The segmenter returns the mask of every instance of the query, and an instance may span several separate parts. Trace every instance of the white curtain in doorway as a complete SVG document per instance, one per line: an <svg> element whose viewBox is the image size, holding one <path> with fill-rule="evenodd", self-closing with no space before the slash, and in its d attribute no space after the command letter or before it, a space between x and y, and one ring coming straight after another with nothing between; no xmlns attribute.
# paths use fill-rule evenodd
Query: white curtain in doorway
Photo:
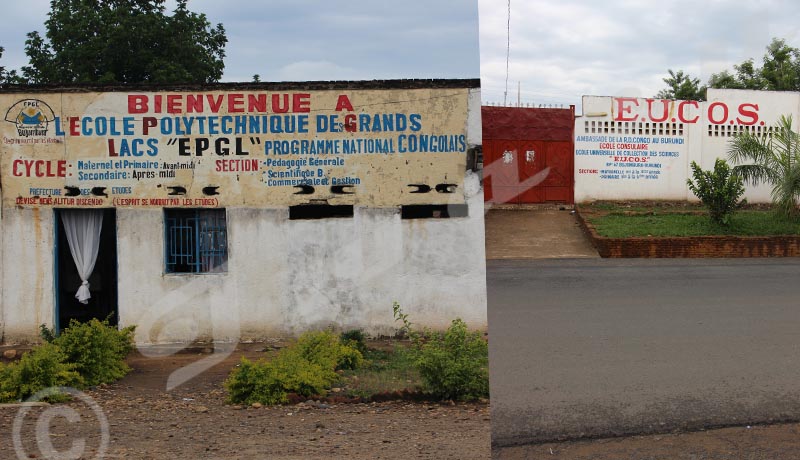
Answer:
<svg viewBox="0 0 800 460"><path fill-rule="evenodd" d="M82 283L75 296L81 303L86 304L91 297L88 280L93 271L98 255L103 216L103 210L62 210L61 216L70 250Z"/></svg>

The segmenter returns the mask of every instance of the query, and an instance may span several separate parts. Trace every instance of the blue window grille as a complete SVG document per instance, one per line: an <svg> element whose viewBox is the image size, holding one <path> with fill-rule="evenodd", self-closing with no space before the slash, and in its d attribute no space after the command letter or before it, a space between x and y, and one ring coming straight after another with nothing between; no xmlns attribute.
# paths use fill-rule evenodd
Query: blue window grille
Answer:
<svg viewBox="0 0 800 460"><path fill-rule="evenodd" d="M225 209L165 209L166 235L166 272L171 273L218 273L227 271L227 230Z"/></svg>

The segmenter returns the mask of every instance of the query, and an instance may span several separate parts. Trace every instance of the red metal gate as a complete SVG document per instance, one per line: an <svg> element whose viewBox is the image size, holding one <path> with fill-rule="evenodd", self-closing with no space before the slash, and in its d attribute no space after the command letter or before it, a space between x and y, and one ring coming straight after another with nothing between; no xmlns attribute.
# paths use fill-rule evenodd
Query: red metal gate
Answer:
<svg viewBox="0 0 800 460"><path fill-rule="evenodd" d="M549 202L574 203L574 105L567 109L519 108L483 106L482 111L485 201L496 203L544 203Z"/></svg>

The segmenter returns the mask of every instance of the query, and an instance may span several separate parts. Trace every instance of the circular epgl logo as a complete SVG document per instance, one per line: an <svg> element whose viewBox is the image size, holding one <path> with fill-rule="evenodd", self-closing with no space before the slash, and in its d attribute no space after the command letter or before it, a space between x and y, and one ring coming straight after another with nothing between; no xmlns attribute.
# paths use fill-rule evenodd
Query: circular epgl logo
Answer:
<svg viewBox="0 0 800 460"><path fill-rule="evenodd" d="M39 137L46 136L48 132L49 123L53 122L55 117L54 113L51 107L43 101L36 99L26 99L17 102L6 112L5 121L15 124L17 128L17 132L20 137Z"/></svg>
<svg viewBox="0 0 800 460"><path fill-rule="evenodd" d="M73 403L33 408L29 405L23 405L18 412L13 423L12 437L15 451L19 459L36 458L56 459L103 458L109 443L109 426L107 418L100 407L91 397L76 389L68 387L51 387L38 392L25 402L37 402L51 395L58 393L72 395Z"/></svg>

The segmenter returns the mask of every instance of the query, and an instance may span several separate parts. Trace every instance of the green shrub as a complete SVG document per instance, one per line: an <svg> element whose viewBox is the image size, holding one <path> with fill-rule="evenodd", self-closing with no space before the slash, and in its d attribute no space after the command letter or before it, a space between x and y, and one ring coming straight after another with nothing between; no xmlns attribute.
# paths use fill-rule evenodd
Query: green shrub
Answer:
<svg viewBox="0 0 800 460"><path fill-rule="evenodd" d="M460 319L454 319L445 333L433 332L426 330L421 332L413 328L407 314L403 313L399 304L395 302L392 307L395 320L403 324L400 329L400 333L411 337L411 346L408 351L428 390L432 395L440 399L471 400L489 397L488 357L488 344L478 331L469 331L465 322Z"/></svg>
<svg viewBox="0 0 800 460"><path fill-rule="evenodd" d="M344 344L356 349L363 355L367 351L366 340L366 335L362 329L353 329L346 331L342 332L340 336L340 341Z"/></svg>
<svg viewBox="0 0 800 460"><path fill-rule="evenodd" d="M76 370L77 365L66 362L67 357L59 347L53 344L45 343L24 354L18 362L6 365L0 364L0 402L12 402L26 399L45 388L62 386L77 387L83 387L84 381ZM45 398L52 403L69 399L66 394L54 393Z"/></svg>
<svg viewBox="0 0 800 460"><path fill-rule="evenodd" d="M251 404L255 402L272 405L287 402L289 393L295 393L305 397L326 395L327 391L338 378L337 369L353 369L362 364L363 358L360 352L351 346L341 343L339 337L329 331L303 333L296 343L282 350L271 361L261 360L253 362L243 358L238 367L231 372L224 385L228 392L228 402Z"/></svg>
<svg viewBox="0 0 800 460"><path fill-rule="evenodd" d="M273 366L286 391L299 394L306 397L318 395L325 396L328 389L338 377L330 361L308 359L299 348L290 348L284 350L269 364Z"/></svg>
<svg viewBox="0 0 800 460"><path fill-rule="evenodd" d="M330 331L312 331L304 333L300 336L295 346L302 357L325 368L329 368L333 370L348 369L356 369L363 361L363 356L358 350L351 346L342 342L339 337Z"/></svg>
<svg viewBox="0 0 800 460"><path fill-rule="evenodd" d="M274 367L265 361L252 362L243 357L240 363L230 374L223 384L228 392L228 402L251 404L255 402L271 405L285 403L287 399L287 393Z"/></svg>
<svg viewBox="0 0 800 460"><path fill-rule="evenodd" d="M324 396L338 376L332 368L326 368L304 358L296 349L283 349L272 361L261 360L252 362L243 357L238 367L234 369L223 384L229 393L228 398L229 402L251 404L257 402L270 405L286 403L290 392L306 397L315 396Z"/></svg>
<svg viewBox="0 0 800 460"><path fill-rule="evenodd" d="M42 324L39 331L45 343L34 348L23 356L18 362L5 365L0 364L0 402L23 400L46 388L64 386L79 388L114 381L125 375L131 369L125 364L124 358L133 349L133 336L134 326L118 331L107 322L94 319L87 323L71 322L69 327L59 336L55 337L52 330ZM47 401L55 402L69 399L67 395L56 392L45 397Z"/></svg>
<svg viewBox="0 0 800 460"><path fill-rule="evenodd" d="M133 348L134 325L121 330L109 325L108 320L102 321L93 319L85 324L72 320L67 328L51 342L62 349L67 358L67 362L75 364L75 368L83 378L86 385L92 386L117 380L126 375L131 370L124 360Z"/></svg>
<svg viewBox="0 0 800 460"><path fill-rule="evenodd" d="M455 319L444 334L434 332L419 348L416 364L425 384L434 396L441 399L471 400L489 397L488 358L488 343L482 339L479 331L468 331L467 326L461 319Z"/></svg>
<svg viewBox="0 0 800 460"><path fill-rule="evenodd" d="M698 197L709 212L712 222L725 226L730 224L731 218L736 209L740 207L742 203L739 199L745 191L742 178L737 175L733 175L731 169L725 161L718 158L715 162L714 171L703 171L696 162L692 161L691 166L694 182L687 178L687 185L694 195Z"/></svg>
<svg viewBox="0 0 800 460"><path fill-rule="evenodd" d="M338 357L336 370L355 370L362 366L364 362L363 354L358 350L350 345L340 344L339 357Z"/></svg>

